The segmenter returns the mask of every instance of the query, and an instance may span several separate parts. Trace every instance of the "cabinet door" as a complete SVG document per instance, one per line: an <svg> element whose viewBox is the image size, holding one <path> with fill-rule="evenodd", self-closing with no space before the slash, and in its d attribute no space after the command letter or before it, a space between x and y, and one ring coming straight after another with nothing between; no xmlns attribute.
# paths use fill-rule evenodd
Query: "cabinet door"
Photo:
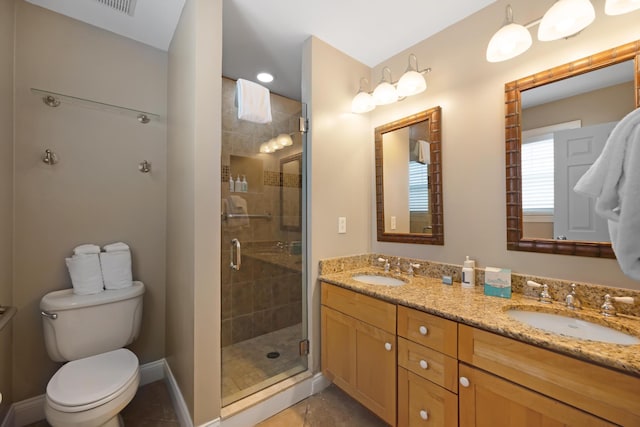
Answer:
<svg viewBox="0 0 640 427"><path fill-rule="evenodd" d="M460 363L459 369L461 380L459 392L460 427L489 427L535 426L556 427L568 426L581 427L595 427L616 426L609 422L517 385L492 375Z"/></svg>
<svg viewBox="0 0 640 427"><path fill-rule="evenodd" d="M356 377L359 400L374 413L392 426L396 424L396 336L387 332L362 322L358 322L356 330Z"/></svg>
<svg viewBox="0 0 640 427"><path fill-rule="evenodd" d="M398 427L458 427L458 396L439 386L401 367L398 370Z"/></svg>
<svg viewBox="0 0 640 427"><path fill-rule="evenodd" d="M321 306L321 359L322 373L331 381L348 393L353 393L356 389L356 320L352 318L325 306Z"/></svg>

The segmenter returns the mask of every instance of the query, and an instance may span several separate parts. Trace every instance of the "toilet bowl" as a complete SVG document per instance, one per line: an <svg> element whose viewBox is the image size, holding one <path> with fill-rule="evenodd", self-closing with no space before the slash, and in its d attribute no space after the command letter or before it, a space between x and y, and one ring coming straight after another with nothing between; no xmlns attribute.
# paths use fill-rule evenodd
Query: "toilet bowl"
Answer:
<svg viewBox="0 0 640 427"><path fill-rule="evenodd" d="M135 354L124 347L134 341L139 333L142 314L142 300L145 285L135 281L131 287L115 290L107 290L93 295L77 295L70 289L51 292L45 295L40 303L47 352L52 360L65 363L51 378L46 388L45 413L48 422L54 427L115 427L123 425L119 413L134 397L140 382L139 362Z"/></svg>
<svg viewBox="0 0 640 427"><path fill-rule="evenodd" d="M54 427L94 427L98 426L113 427L122 425L118 414L133 398L139 385L140 377L137 357L127 349L120 349L109 352L73 361L62 366L51 379L47 386L45 412L48 422Z"/></svg>

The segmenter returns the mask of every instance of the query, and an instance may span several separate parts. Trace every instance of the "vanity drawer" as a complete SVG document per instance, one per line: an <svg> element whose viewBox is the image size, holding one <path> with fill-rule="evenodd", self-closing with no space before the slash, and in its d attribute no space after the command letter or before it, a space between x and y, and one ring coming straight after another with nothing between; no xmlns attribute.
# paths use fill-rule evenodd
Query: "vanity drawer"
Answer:
<svg viewBox="0 0 640 427"><path fill-rule="evenodd" d="M322 304L395 335L396 331L396 305L346 289L326 283L322 282Z"/></svg>
<svg viewBox="0 0 640 427"><path fill-rule="evenodd" d="M455 393L458 391L458 363L457 359L447 356L441 353L400 337L398 339L398 365L430 381Z"/></svg>
<svg viewBox="0 0 640 427"><path fill-rule="evenodd" d="M398 335L425 346L438 351L454 358L457 358L457 323L449 320L432 315L413 309L402 306L398 306Z"/></svg>
<svg viewBox="0 0 640 427"><path fill-rule="evenodd" d="M640 377L628 375L551 351L465 325L459 325L459 359L462 361L570 405L620 425L629 426L640 426Z"/></svg>
<svg viewBox="0 0 640 427"><path fill-rule="evenodd" d="M458 427L458 396L443 388L438 386L403 368L398 368L398 427L431 426Z"/></svg>

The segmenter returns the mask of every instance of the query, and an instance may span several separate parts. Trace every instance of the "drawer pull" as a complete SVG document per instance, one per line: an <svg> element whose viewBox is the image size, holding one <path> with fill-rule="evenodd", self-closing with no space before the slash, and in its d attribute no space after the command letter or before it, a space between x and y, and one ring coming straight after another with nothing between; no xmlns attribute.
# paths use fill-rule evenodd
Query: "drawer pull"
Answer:
<svg viewBox="0 0 640 427"><path fill-rule="evenodd" d="M428 332L428 331L427 327L423 326L420 326L419 329L420 334L424 336L426 336Z"/></svg>
<svg viewBox="0 0 640 427"><path fill-rule="evenodd" d="M428 414L426 410L421 410L420 413L420 417L424 420L428 420Z"/></svg>
<svg viewBox="0 0 640 427"><path fill-rule="evenodd" d="M428 364L427 361L423 360L420 360L419 364L422 369L426 369L428 368Z"/></svg>
<svg viewBox="0 0 640 427"><path fill-rule="evenodd" d="M467 387L469 387L470 383L469 379L465 377L460 377L459 381L462 386L466 388Z"/></svg>
<svg viewBox="0 0 640 427"><path fill-rule="evenodd" d="M392 347L391 343L386 342L384 346L387 351L391 351Z"/></svg>

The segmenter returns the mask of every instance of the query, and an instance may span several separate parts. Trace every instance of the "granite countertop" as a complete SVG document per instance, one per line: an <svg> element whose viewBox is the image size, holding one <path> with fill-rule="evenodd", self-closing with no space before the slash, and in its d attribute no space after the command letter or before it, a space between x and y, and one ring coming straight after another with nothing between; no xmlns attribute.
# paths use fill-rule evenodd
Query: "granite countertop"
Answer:
<svg viewBox="0 0 640 427"><path fill-rule="evenodd" d="M353 275L363 273L398 277L375 268L368 267L321 275L319 280L390 302L414 308L429 313L551 350L628 373L640 377L640 345L622 345L575 339L540 330L510 318L506 312L510 308L524 308L529 311L541 311L577 317L627 332L640 337L640 319L619 316L614 318L604 318L596 310L584 309L577 314L557 302L550 304L544 304L514 292L511 299L484 296L482 285L469 289L462 288L460 284L455 282L451 285L445 285L438 279L420 276L410 277L405 274L401 277L409 282L401 287L369 285L352 279Z"/></svg>

